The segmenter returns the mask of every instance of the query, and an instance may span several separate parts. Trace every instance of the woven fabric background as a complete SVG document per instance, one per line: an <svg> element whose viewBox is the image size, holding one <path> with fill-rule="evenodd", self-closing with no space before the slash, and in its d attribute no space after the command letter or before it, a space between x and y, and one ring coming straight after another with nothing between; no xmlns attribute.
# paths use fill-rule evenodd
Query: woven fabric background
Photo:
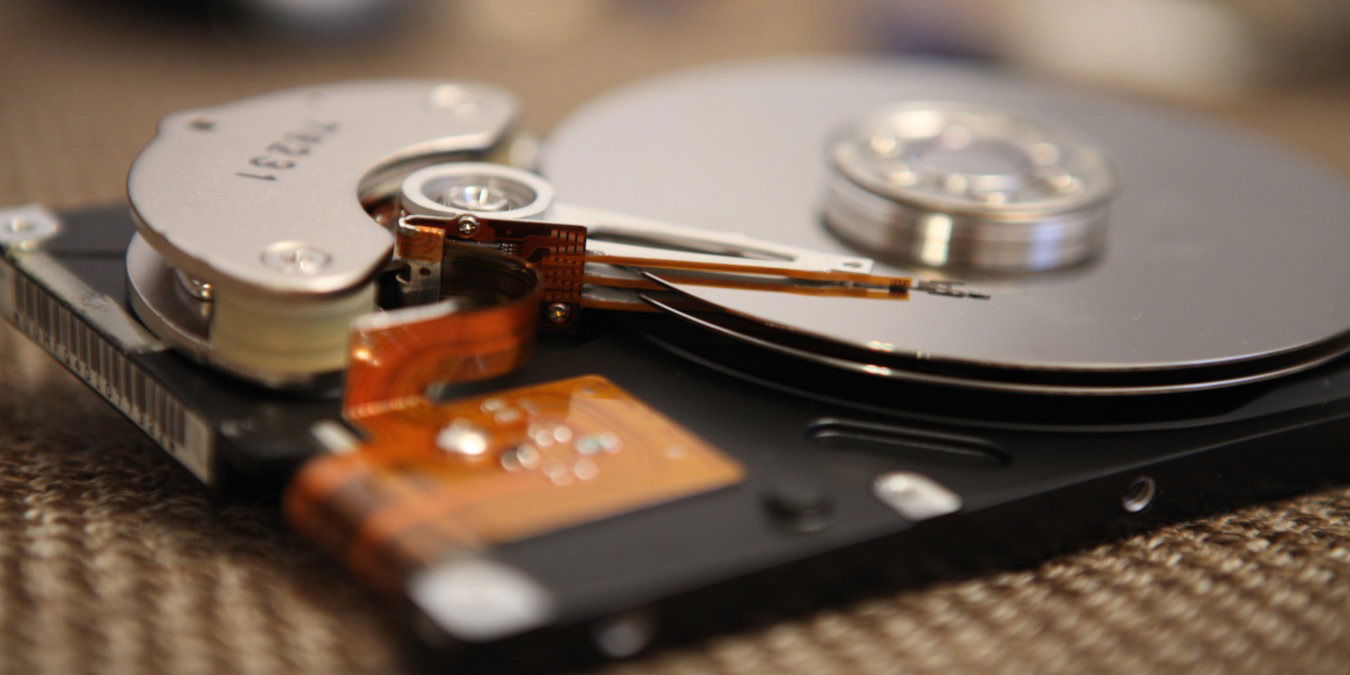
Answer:
<svg viewBox="0 0 1350 675"><path fill-rule="evenodd" d="M0 326L0 673L130 672L357 673L415 671L421 659L398 615L348 580L342 570L286 531L272 502L231 499L215 502L132 426L8 326ZM1058 557L1035 567L901 591L882 582L837 578L804 581L746 612L780 617L767 623L717 615L692 642L600 670L681 673L1205 671L1209 672L1344 672L1350 668L1350 490L1340 489L1210 517ZM125 169L161 114L306 82L392 75L464 77L501 82L522 94L532 127L541 130L602 90L666 69L742 56L844 51L852 39L827 18L835 3L753 3L693 4L679 16L601 15L602 3L585 3L596 15L550 14L552 4L428 3L431 15L395 35L326 47L265 44L199 30L186 33L91 3L14 1L0 9L0 205L36 201L61 209L123 200ZM1263 98L1206 110L1350 171L1350 87L1324 84L1291 84ZM473 26L510 26L489 38Z"/></svg>

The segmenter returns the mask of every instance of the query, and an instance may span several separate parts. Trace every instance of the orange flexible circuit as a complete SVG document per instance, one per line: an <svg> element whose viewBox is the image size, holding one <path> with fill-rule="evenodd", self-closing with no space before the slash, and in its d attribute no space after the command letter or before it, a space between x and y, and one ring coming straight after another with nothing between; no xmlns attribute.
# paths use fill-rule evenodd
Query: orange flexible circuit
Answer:
<svg viewBox="0 0 1350 675"><path fill-rule="evenodd" d="M587 228L583 226L478 217L454 219L407 215L402 219L403 227L397 229L396 251L400 257L427 262L438 262L447 241L471 242L485 245L528 262L538 270L542 278L542 301L548 305L559 304L567 305L567 320L548 324L555 327L568 327L575 322L582 299L582 280L586 254ZM473 223L470 228L460 228L462 222Z"/></svg>
<svg viewBox="0 0 1350 675"><path fill-rule="evenodd" d="M734 484L743 479L741 466L603 377L586 376L439 403L427 398L433 386L480 379L513 370L530 352L538 290L518 294L507 304L457 311L447 303L371 315L353 323L343 417L363 435L349 447L305 463L285 492L284 511L297 531L344 559L352 570L371 585L397 592L412 573L459 551L492 546Z"/></svg>
<svg viewBox="0 0 1350 675"><path fill-rule="evenodd" d="M286 491L284 507L289 521L304 535L343 559L357 575L381 589L396 591L413 571L433 565L456 552L508 542L738 483L744 474L740 466L700 439L602 377L591 375L438 404L424 403L352 420L369 437L349 452L324 456L306 463Z"/></svg>

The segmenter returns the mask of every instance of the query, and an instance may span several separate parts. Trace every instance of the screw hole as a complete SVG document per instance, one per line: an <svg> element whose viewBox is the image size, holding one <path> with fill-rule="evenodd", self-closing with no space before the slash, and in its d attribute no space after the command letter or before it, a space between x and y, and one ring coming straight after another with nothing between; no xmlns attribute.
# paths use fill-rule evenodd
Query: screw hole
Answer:
<svg viewBox="0 0 1350 675"><path fill-rule="evenodd" d="M1149 507L1156 494L1156 482L1150 476L1140 476L1130 485L1122 499L1122 506L1127 512L1134 513L1140 512Z"/></svg>

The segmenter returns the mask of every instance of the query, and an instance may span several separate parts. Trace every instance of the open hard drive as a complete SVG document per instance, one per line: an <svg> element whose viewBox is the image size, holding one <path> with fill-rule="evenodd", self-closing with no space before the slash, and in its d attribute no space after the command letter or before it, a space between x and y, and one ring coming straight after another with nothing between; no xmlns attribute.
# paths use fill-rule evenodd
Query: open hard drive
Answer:
<svg viewBox="0 0 1350 675"><path fill-rule="evenodd" d="M373 587L404 599L429 632L462 643L497 646L578 629L611 656L641 650L671 615L707 611L720 588L813 565L913 567L1042 556L1092 539L1348 478L1342 450L1350 428L1349 192L1341 179L1281 150L1177 114L954 65L906 61L798 60L754 63L679 74L622 90L580 109L540 146L514 128L520 103L501 88L466 82L381 81L320 85L167 116L128 174L129 206L57 215L35 205L0 211L0 312L124 413L204 483L223 490L281 490L289 522Z"/></svg>

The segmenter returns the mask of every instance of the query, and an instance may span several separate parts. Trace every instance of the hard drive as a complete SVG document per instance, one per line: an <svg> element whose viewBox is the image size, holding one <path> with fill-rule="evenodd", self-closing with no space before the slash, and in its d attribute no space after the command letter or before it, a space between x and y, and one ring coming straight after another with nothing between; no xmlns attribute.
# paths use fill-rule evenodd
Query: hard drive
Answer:
<svg viewBox="0 0 1350 675"><path fill-rule="evenodd" d="M1180 114L974 68L933 62L817 59L755 62L684 72L626 88L582 107L541 146L513 128L519 102L495 86L456 82L387 81L320 85L169 116L129 173L129 204L59 215L34 205L0 211L0 313L130 418L208 487L281 492L289 522L372 587L405 604L427 637L475 653L511 653L510 646L585 643L610 656L627 656L712 612L741 611L746 585L788 586L813 574L913 573L1017 563L1168 521L1346 480L1350 414L1349 228L1350 194L1341 178L1289 153Z"/></svg>

